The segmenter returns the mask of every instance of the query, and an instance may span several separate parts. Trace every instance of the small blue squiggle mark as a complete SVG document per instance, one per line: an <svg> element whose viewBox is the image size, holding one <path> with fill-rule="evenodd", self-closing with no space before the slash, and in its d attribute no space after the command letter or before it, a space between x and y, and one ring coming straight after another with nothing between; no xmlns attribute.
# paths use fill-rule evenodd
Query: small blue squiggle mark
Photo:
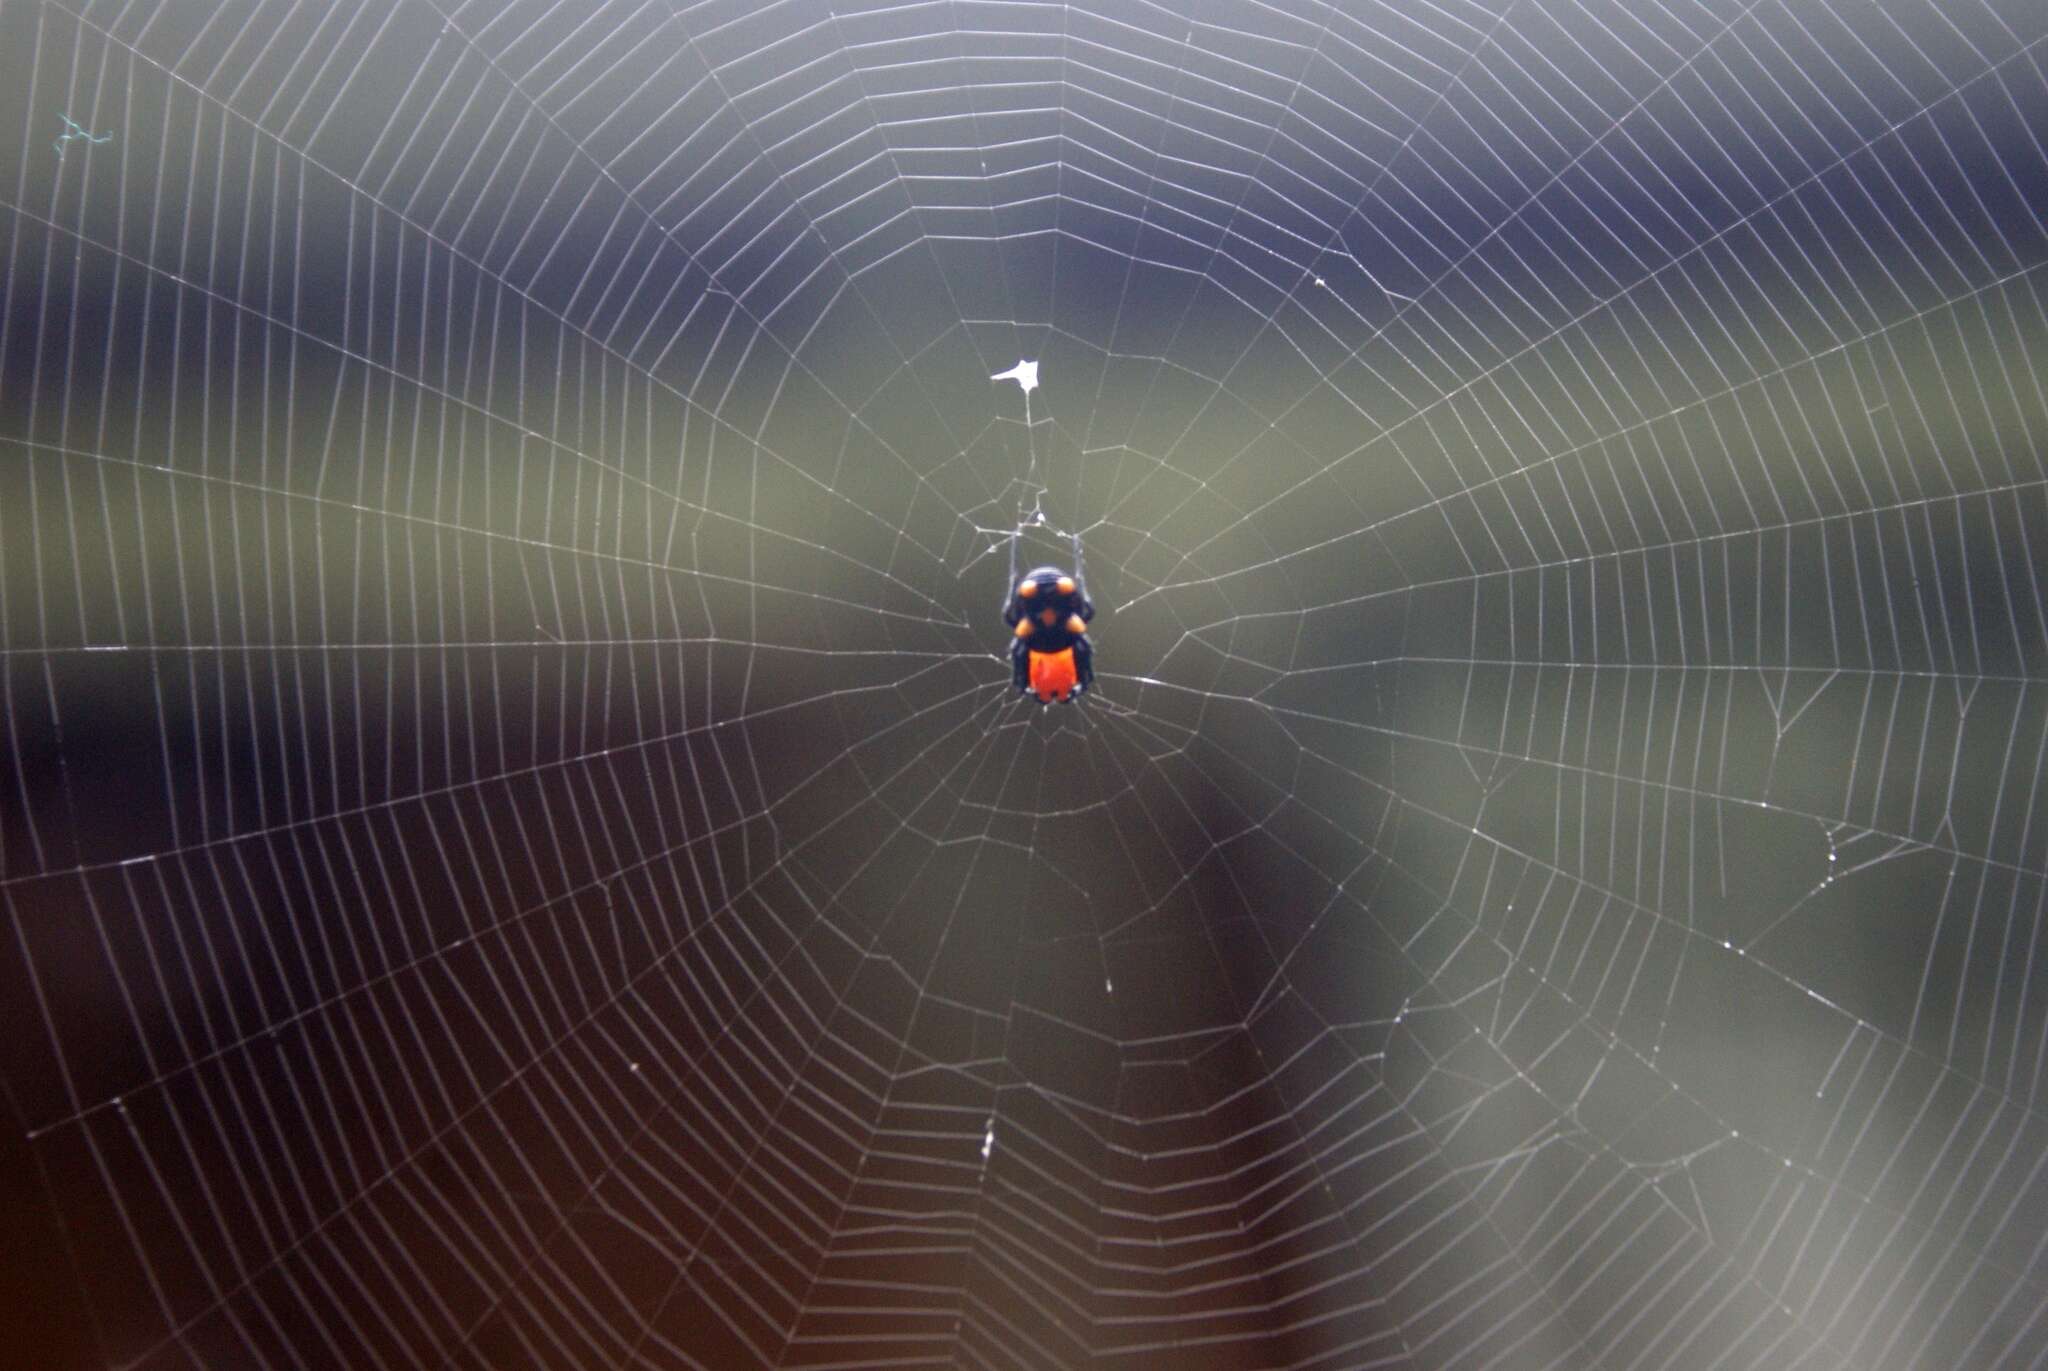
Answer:
<svg viewBox="0 0 2048 1371"><path fill-rule="evenodd" d="M112 139L112 132L95 136L65 115L60 117L69 130L57 139L53 145L61 159L65 151L65 144L73 140L82 139L90 145L104 144Z"/></svg>

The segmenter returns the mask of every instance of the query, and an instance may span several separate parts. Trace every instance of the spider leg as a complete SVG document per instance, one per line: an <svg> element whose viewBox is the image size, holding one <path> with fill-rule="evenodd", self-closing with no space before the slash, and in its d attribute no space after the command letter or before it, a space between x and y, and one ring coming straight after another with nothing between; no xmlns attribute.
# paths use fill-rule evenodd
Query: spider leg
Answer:
<svg viewBox="0 0 2048 1371"><path fill-rule="evenodd" d="M1086 637L1076 637L1073 643L1073 652L1076 676L1076 684L1074 690L1076 696L1088 690L1093 683L1092 658L1092 648Z"/></svg>
<svg viewBox="0 0 2048 1371"><path fill-rule="evenodd" d="M1011 651L1013 674L1013 684L1020 693L1028 693L1030 689L1029 670L1029 649L1023 639L1014 639Z"/></svg>

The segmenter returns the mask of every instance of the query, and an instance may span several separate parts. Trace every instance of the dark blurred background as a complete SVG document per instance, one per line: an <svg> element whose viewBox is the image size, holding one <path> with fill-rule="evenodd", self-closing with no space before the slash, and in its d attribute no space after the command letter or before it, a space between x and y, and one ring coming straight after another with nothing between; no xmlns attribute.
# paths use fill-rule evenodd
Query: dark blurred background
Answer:
<svg viewBox="0 0 2048 1371"><path fill-rule="evenodd" d="M2048 902L2048 385L2048 11L2033 1L1268 3L107 3L0 0L0 702L2 1321L25 1364L46 1367L2034 1367L2048 1359L2048 995L2037 959ZM1000 610L1013 571L1077 558L1096 606L1096 693L1052 709L1010 695ZM1037 389L990 377L1035 360Z"/></svg>

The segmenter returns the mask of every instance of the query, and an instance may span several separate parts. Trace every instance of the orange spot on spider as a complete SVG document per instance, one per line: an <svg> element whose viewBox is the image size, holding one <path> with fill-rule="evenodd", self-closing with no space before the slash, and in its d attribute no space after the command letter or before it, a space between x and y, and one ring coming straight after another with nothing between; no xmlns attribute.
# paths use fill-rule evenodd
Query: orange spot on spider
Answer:
<svg viewBox="0 0 2048 1371"><path fill-rule="evenodd" d="M1062 595L1072 595L1077 587L1073 577L1061 576L1057 582L1057 588Z"/></svg>
<svg viewBox="0 0 2048 1371"><path fill-rule="evenodd" d="M1078 637L1086 633L1086 624L1079 615L1069 615L1066 625L1067 632Z"/></svg>
<svg viewBox="0 0 2048 1371"><path fill-rule="evenodd" d="M1027 579L1020 583L1016 593L1019 597L1030 598L1036 595L1038 588L1037 583L1033 580Z"/></svg>
<svg viewBox="0 0 2048 1371"><path fill-rule="evenodd" d="M1029 664L1031 688L1041 701L1048 703L1056 699L1063 700L1070 698L1078 680L1073 650L1068 648L1054 653L1031 652Z"/></svg>
<svg viewBox="0 0 2048 1371"><path fill-rule="evenodd" d="M1040 621L1050 628L1058 619L1058 610L1049 607L1040 613L1038 617Z"/></svg>
<svg viewBox="0 0 2048 1371"><path fill-rule="evenodd" d="M1021 639L1029 636L1033 630L1031 620L1027 618L1019 621L1015 629L1015 636Z"/></svg>

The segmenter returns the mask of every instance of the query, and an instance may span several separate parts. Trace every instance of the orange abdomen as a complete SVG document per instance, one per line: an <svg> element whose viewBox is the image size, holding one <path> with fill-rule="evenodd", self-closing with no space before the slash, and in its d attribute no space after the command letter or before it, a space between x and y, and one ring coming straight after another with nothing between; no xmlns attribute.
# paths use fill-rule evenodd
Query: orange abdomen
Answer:
<svg viewBox="0 0 2048 1371"><path fill-rule="evenodd" d="M1068 699L1078 681L1072 647L1053 653L1031 651L1029 661L1031 688L1043 702Z"/></svg>

